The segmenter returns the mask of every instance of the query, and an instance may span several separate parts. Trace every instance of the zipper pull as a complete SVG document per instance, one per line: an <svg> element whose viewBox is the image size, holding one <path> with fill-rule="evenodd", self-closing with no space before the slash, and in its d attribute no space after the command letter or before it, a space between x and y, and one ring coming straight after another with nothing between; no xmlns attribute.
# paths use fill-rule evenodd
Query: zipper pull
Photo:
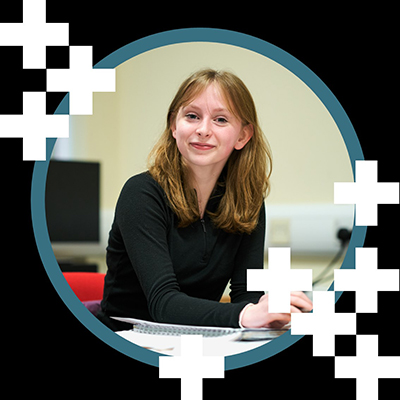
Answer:
<svg viewBox="0 0 400 400"><path fill-rule="evenodd" d="M200 220L203 228L204 233L207 233L204 219L202 219Z"/></svg>

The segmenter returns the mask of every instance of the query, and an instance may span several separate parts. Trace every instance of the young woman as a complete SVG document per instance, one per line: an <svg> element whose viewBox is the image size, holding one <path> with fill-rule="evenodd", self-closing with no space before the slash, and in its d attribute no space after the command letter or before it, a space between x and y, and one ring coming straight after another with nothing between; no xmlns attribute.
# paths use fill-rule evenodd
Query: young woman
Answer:
<svg viewBox="0 0 400 400"><path fill-rule="evenodd" d="M290 321L290 314L268 314L268 294L246 291L246 269L263 268L265 228L264 199L268 192L271 167L271 154L259 125L254 102L246 86L235 74L207 69L195 73L182 83L169 108L165 131L149 156L149 170L133 177L125 184L118 201L107 249L107 271L103 298L98 318L113 330L131 329L131 325L111 319L112 316L130 317L160 322L193 325L237 327L281 327ZM302 292L291 294L292 312L300 312L300 308L311 309L312 304ZM223 303L219 301L229 280L231 303Z"/></svg>

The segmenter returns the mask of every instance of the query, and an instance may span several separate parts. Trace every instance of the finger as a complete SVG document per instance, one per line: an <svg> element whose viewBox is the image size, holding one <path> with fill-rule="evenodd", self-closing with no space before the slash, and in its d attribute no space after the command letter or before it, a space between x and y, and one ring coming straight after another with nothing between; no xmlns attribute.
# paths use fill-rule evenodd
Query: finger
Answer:
<svg viewBox="0 0 400 400"><path fill-rule="evenodd" d="M310 299L308 297L304 292L294 291L295 292L291 292L291 296L292 295L296 297L298 297L310 302L311 303L312 303Z"/></svg>
<svg viewBox="0 0 400 400"><path fill-rule="evenodd" d="M267 328L280 329L287 325L290 321L290 320L286 322L280 321L275 321L271 323L266 326Z"/></svg>
<svg viewBox="0 0 400 400"><path fill-rule="evenodd" d="M312 310L313 306L313 305L310 299L309 299L304 295L305 296L301 296L291 295L291 305L296 307L301 310L310 311Z"/></svg>
<svg viewBox="0 0 400 400"><path fill-rule="evenodd" d="M291 316L291 314L289 313L268 313L268 317L270 321L281 321L290 320Z"/></svg>
<svg viewBox="0 0 400 400"><path fill-rule="evenodd" d="M304 300L310 304L311 306L312 304L312 302L307 296L304 292L291 292L291 294L292 296L297 297Z"/></svg>
<svg viewBox="0 0 400 400"><path fill-rule="evenodd" d="M273 314L269 314L268 317L268 322L266 326L266 327L273 328L278 328L278 329L284 326L291 321L291 314L289 313L275 313Z"/></svg>

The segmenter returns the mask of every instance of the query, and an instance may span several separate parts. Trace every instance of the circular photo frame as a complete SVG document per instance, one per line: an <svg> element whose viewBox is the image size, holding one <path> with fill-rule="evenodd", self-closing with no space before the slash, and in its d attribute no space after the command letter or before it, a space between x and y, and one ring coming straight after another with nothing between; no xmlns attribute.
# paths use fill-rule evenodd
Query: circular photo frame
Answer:
<svg viewBox="0 0 400 400"><path fill-rule="evenodd" d="M131 43L114 52L97 64L94 68L114 68L131 59L146 52L167 46L186 43L216 43L234 46L251 51L269 59L282 66L293 74L305 84L323 104L336 124L345 144L350 159L354 178L355 172L355 161L364 159L362 151L358 138L348 117L336 98L326 86L311 70L298 60L283 50L265 41L248 35L226 30L205 28L190 28L164 32L146 37ZM31 204L33 227L38 250L45 269L52 283L62 300L81 323L95 335L107 344L123 354L142 362L158 367L160 354L131 343L109 329L93 316L78 299L66 281L58 265L50 240L46 221L45 202L45 190L49 161L57 139L47 139L47 154L46 161L39 161L35 163L32 179ZM271 357L297 342L302 336L291 335L290 331L271 342L249 351L225 357L225 370L243 367ZM363 247L367 227L354 226L347 253L342 264L342 268L354 268L355 247ZM56 110L56 114L69 114L67 95ZM340 297L340 293L336 292L336 300ZM332 286L327 290L333 290Z"/></svg>

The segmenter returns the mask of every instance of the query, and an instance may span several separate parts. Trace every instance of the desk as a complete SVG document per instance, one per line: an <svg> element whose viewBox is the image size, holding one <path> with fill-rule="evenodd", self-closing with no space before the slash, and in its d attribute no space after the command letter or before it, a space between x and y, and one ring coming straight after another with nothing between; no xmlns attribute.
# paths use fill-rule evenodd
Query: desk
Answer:
<svg viewBox="0 0 400 400"><path fill-rule="evenodd" d="M176 336L149 334L139 333L131 330L129 331L124 331L116 332L118 335L135 344L161 354L167 355L178 356L180 355L180 336ZM203 342L203 354L206 356L228 356L245 352L261 346L269 342L271 340L249 341L235 341L236 334L217 337L204 337Z"/></svg>

